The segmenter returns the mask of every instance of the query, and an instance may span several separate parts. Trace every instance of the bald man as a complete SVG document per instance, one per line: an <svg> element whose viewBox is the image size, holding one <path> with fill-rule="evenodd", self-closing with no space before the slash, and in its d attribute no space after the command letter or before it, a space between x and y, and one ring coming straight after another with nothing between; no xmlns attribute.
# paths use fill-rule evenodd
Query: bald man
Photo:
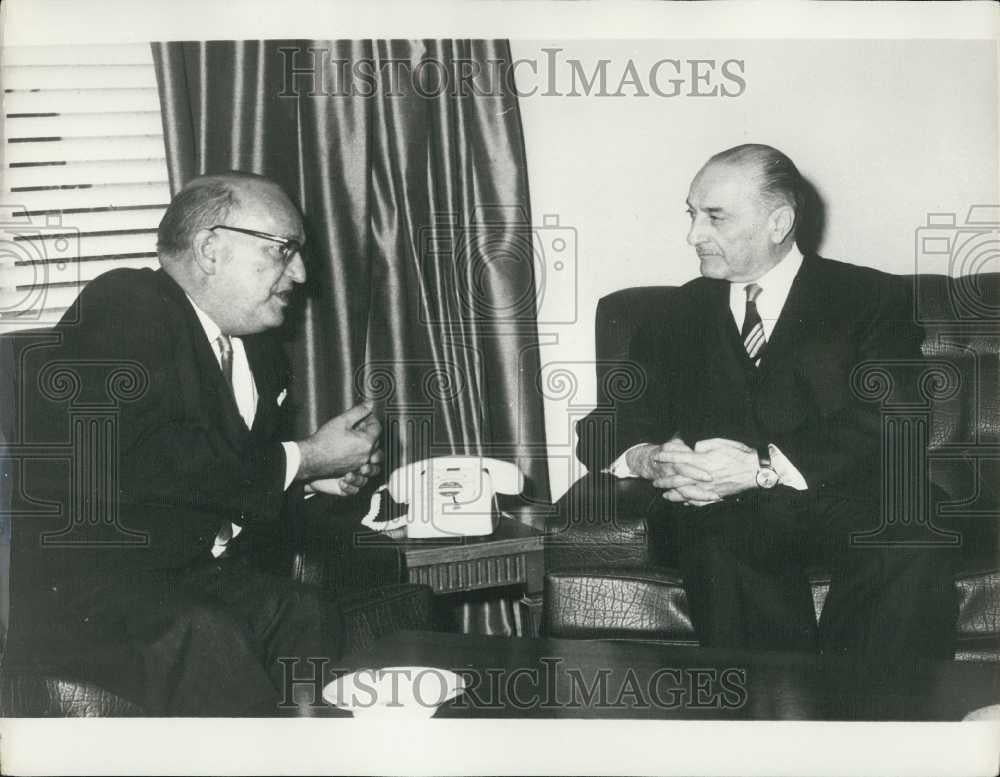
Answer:
<svg viewBox="0 0 1000 777"><path fill-rule="evenodd" d="M872 661L893 661L916 656L943 658L952 656L956 607L949 551L938 548L913 548L899 542L880 547L858 545L853 536L879 527L882 431L878 405L863 402L851 389L851 370L868 360L920 360L923 333L915 323L908 287L901 279L881 272L800 253L795 236L804 216L804 184L792 160L773 147L751 143L715 154L694 177L686 202L691 224L687 239L698 255L701 277L680 287L655 330L639 332L630 345L631 358L645 371L647 390L641 398L617 403L616 450L597 450L590 442L601 437L580 428L578 454L591 470L645 479L661 490L665 519L676 527L677 548L696 632L703 645L732 648L817 651L856 655ZM832 584L817 630L806 567L821 562L833 570ZM906 540L905 527L897 527L896 540Z"/></svg>
<svg viewBox="0 0 1000 777"><path fill-rule="evenodd" d="M287 498L301 498L302 488L338 494L353 493L380 468L379 423L367 405L356 406L300 441L284 437L284 406L291 374L273 330L281 325L306 272L302 254L304 234L301 216L278 185L260 176L236 173L193 179L172 200L158 228L159 270L114 270L91 281L56 329L62 339L57 348L41 350L40 391L25 398L24 416L32 442L65 441L70 408L65 395L45 387L44 365L66 364L79 378L80 390L73 403L107 403L108 371L118 366L137 375L141 389L118 404L119 489L94 525L76 525L71 543L57 541L67 519L34 517L15 521L11 662L97 683L140 705L150 715L232 715L273 713L282 697L280 658L336 656L340 638L339 612L312 590L259 571L245 545L279 526ZM37 463L25 471L28 496L71 506L73 482L64 463Z"/></svg>

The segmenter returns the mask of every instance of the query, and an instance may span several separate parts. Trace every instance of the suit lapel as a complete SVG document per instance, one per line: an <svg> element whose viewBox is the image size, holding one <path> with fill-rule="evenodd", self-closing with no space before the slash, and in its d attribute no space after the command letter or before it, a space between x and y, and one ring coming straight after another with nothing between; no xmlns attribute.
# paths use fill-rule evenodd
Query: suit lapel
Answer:
<svg viewBox="0 0 1000 777"><path fill-rule="evenodd" d="M248 433L233 396L220 368L217 358L193 307L182 289L163 270L158 270L165 294L179 310L179 318L183 323L183 334L179 332L178 336L189 355L186 359L182 354L179 360L179 368L188 373L183 386L190 406L199 408L207 423L220 426L228 438L236 445L241 445Z"/></svg>
<svg viewBox="0 0 1000 777"><path fill-rule="evenodd" d="M705 307L707 318L706 325L703 331L714 334L711 342L707 343L709 354L714 354L714 361L722 365L726 372L726 379L733 382L742 382L747 376L747 371L754 369L744 348L729 305L729 282L713 282L710 288L708 303Z"/></svg>
<svg viewBox="0 0 1000 777"><path fill-rule="evenodd" d="M716 333L714 347L719 355L725 354L727 358L721 360L727 367L727 379L734 381L742 381L754 375L756 369L750 361L736 325L732 310L729 306L729 281L713 283L710 302L706 307L711 316L710 326Z"/></svg>
<svg viewBox="0 0 1000 777"><path fill-rule="evenodd" d="M287 377L280 369L282 362L276 349L280 347L267 335L258 335L245 338L243 340L252 374L257 388L258 400L253 427L254 433L269 437L274 433L278 415L277 397L287 381Z"/></svg>
<svg viewBox="0 0 1000 777"><path fill-rule="evenodd" d="M760 370L765 373L777 368L788 361L795 351L811 338L814 328L821 324L821 317L823 289L817 288L815 260L812 256L806 256L791 286L788 297L763 352Z"/></svg>

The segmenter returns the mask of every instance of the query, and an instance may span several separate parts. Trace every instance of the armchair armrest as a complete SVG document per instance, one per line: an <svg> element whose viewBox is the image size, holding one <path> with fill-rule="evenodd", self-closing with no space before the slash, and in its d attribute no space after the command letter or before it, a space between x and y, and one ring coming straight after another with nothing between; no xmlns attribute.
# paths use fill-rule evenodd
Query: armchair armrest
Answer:
<svg viewBox="0 0 1000 777"><path fill-rule="evenodd" d="M610 567L633 566L656 566L668 563L667 525L660 515L662 504L660 492L642 479L619 479L605 473L591 473L577 481L557 503L558 518L550 523L546 540L546 569L551 571L583 566Z"/></svg>
<svg viewBox="0 0 1000 777"><path fill-rule="evenodd" d="M545 579L543 633L548 637L579 639L614 639L633 638L666 641L681 644L697 644L689 614L686 595L681 578L673 572L644 568L624 567L613 569L584 567L547 574Z"/></svg>
<svg viewBox="0 0 1000 777"><path fill-rule="evenodd" d="M0 717L135 717L145 715L144 710L135 704L97 685L72 679L28 672L5 672L0 675Z"/></svg>

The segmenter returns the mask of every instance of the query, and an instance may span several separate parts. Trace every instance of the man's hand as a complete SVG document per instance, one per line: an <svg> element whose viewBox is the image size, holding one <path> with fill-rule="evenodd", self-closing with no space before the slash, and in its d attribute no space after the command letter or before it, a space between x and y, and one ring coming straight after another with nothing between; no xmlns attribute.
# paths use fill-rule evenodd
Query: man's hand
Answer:
<svg viewBox="0 0 1000 777"><path fill-rule="evenodd" d="M329 478L313 480L305 485L305 493L319 493L337 496L351 496L359 492L367 483L369 479L378 475L381 471L380 465L384 459L384 452L379 448L374 451L368 462L364 464L357 470L348 473L339 478Z"/></svg>
<svg viewBox="0 0 1000 777"><path fill-rule="evenodd" d="M656 456L662 451L671 450L678 450L691 451L679 438L673 438L662 445L648 444L637 446L626 453L626 461L630 470L637 476L647 480L653 481L669 476L677 476L684 479L694 481L700 479L705 480L710 479L709 474L695 467L683 466L679 469L671 465L662 463L656 460Z"/></svg>
<svg viewBox="0 0 1000 777"><path fill-rule="evenodd" d="M344 413L329 420L312 435L304 440L298 442L302 457L297 477L310 481L341 477L353 472L366 479L371 475L362 475L361 470L364 465L378 464L381 460L371 462L372 455L377 452L382 425L373 412L373 404L366 402L355 406Z"/></svg>
<svg viewBox="0 0 1000 777"><path fill-rule="evenodd" d="M714 438L697 442L693 449L684 450L676 446L662 450L652 457L658 464L671 466L676 470L694 468L710 476L699 483L698 490L717 495L715 501L723 497L749 490L756 486L756 475L759 465L756 451L740 442L721 438ZM692 499L693 492L690 487L675 485L670 478L662 478L653 484L668 489L664 496L671 501L684 502L698 506L708 502L701 496Z"/></svg>
<svg viewBox="0 0 1000 777"><path fill-rule="evenodd" d="M659 475L659 469L656 464L652 459L653 455L660 450L660 446L653 444L644 444L631 449L626 454L626 460L629 470L636 475L641 478L652 481Z"/></svg>
<svg viewBox="0 0 1000 777"><path fill-rule="evenodd" d="M655 487L665 489L664 498L673 501L696 505L707 504L718 501L720 497L705 486L713 479L709 473L695 464L684 462L675 463L660 461L662 455L673 452L684 453L693 453L692 449L679 438L673 438L660 446L649 444L637 447L626 455L626 460L632 472L652 482Z"/></svg>

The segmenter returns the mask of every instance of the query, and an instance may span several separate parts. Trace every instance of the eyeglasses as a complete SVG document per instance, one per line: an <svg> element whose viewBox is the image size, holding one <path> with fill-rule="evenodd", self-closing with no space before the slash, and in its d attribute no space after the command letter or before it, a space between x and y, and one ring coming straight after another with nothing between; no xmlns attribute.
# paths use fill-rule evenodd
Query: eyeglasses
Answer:
<svg viewBox="0 0 1000 777"><path fill-rule="evenodd" d="M295 239L291 239L269 233L243 228L236 227L225 225L215 225L208 228L210 231L220 229L236 232L267 240L279 244L279 255L282 262L286 265L290 262L295 255L300 255L304 245Z"/></svg>

